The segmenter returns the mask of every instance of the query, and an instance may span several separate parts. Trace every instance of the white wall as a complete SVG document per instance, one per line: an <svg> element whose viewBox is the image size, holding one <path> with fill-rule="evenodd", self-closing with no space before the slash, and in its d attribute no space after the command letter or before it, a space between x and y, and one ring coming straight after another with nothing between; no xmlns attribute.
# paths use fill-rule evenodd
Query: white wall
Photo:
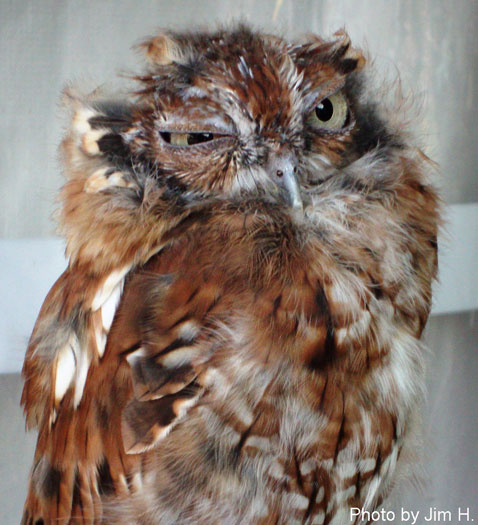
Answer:
<svg viewBox="0 0 478 525"><path fill-rule="evenodd" d="M478 477L477 443L477 375L478 371L477 324L472 310L477 308L477 255L478 152L476 136L478 117L476 51L478 47L477 0L151 0L64 0L1 0L0 7L0 240L0 353L1 370L19 371L28 335L48 286L62 270L61 242L51 240L55 229L50 217L61 178L55 156L62 126L58 104L60 89L72 79L86 79L92 85L113 80L116 70L133 68L137 60L129 46L158 27L188 27L241 17L269 30L280 30L291 35L303 32L330 33L345 25L356 45L366 45L379 66L393 76L398 68L405 85L413 89L414 97L424 108L420 135L426 152L441 165L442 197L451 207L447 238L442 238L442 286L437 292L435 308L427 336L432 348L429 358L430 395L424 420L431 430L426 439L430 480L422 496L412 489L402 497L404 506L472 506ZM0 458L0 523L18 523L33 442L21 436L22 418L18 403L20 384L18 375L0 376L1 421ZM449 314L465 309L472 313Z"/></svg>

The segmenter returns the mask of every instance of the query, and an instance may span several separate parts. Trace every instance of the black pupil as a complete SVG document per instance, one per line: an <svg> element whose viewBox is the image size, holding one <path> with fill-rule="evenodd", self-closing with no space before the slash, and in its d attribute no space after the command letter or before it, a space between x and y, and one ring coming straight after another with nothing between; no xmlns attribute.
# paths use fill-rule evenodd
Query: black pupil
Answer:
<svg viewBox="0 0 478 525"><path fill-rule="evenodd" d="M213 139L213 134L211 133L189 133L187 137L187 141L188 145L192 145L201 143L209 141Z"/></svg>
<svg viewBox="0 0 478 525"><path fill-rule="evenodd" d="M317 116L320 121L325 122L329 121L333 115L333 105L330 99L326 98L321 101L318 105L315 110Z"/></svg>

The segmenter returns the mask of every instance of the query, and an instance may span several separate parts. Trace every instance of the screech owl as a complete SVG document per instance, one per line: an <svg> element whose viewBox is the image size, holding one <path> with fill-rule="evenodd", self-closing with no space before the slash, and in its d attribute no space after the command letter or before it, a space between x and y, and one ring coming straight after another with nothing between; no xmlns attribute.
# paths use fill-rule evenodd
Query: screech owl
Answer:
<svg viewBox="0 0 478 525"><path fill-rule="evenodd" d="M423 348L420 338L430 310L431 285L436 273L439 200L429 180L430 164L398 122L390 122L380 104L369 92L365 58L341 31L329 42L313 35L295 43L240 26L209 33L166 32L142 42L148 61L135 92L110 98L99 91L83 97L71 89L65 93L71 109L71 124L60 147L67 181L62 190L61 230L66 239L68 267L47 295L29 343L24 368L25 385L22 399L28 424L39 432L23 519L24 524L114 523L137 524L349 524L351 507L373 510L383 503L392 487L406 449L423 384Z"/></svg>

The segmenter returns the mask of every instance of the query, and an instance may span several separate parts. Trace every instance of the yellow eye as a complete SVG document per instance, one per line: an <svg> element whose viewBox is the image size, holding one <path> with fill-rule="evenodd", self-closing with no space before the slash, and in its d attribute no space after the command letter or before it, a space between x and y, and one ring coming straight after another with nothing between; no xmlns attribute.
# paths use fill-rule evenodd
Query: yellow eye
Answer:
<svg viewBox="0 0 478 525"><path fill-rule="evenodd" d="M337 92L321 101L310 114L309 119L309 123L315 127L332 130L338 130L343 128L348 123L349 111L346 99L342 92Z"/></svg>
<svg viewBox="0 0 478 525"><path fill-rule="evenodd" d="M172 145L179 146L190 146L201 143L208 142L217 138L213 133L195 133L187 133L165 132L160 132L161 137L168 143Z"/></svg>

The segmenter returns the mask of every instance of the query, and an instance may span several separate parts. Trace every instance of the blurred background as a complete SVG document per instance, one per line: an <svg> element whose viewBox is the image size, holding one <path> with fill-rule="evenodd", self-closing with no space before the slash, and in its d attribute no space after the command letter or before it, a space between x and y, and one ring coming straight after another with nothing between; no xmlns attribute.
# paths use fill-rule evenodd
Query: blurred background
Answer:
<svg viewBox="0 0 478 525"><path fill-rule="evenodd" d="M92 85L113 84L118 72L135 70L139 62L130 46L159 28L209 27L234 20L248 21L258 28L291 36L312 32L327 36L344 26L357 47L365 48L390 79L399 72L406 91L411 91L423 113L419 135L426 153L440 165L439 187L447 206L447 227L441 239L441 284L437 286L435 306L425 335L430 351L427 357L429 393L424 414L424 473L419 488L411 486L401 491L398 506L427 513L430 507L455 512L470 506L470 516L478 520L478 408L478 323L476 315L478 305L478 182L477 107L478 2L474 0L190 0L124 0L110 1L0 0L0 293L3 297L0 314L0 523L19 523L36 436L25 432L19 401L21 390L20 370L28 338L44 296L64 267L62 240L55 238L55 225L51 217L62 180L56 154L62 131L60 92L68 82L78 80Z"/></svg>

